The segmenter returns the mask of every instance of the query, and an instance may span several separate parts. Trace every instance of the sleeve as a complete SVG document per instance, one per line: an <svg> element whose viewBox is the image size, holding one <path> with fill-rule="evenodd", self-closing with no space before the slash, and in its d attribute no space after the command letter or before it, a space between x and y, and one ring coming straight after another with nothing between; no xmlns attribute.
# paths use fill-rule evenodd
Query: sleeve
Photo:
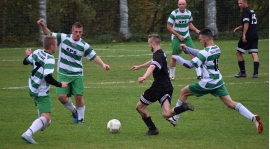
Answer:
<svg viewBox="0 0 270 149"><path fill-rule="evenodd" d="M163 63L162 59L165 58L160 54L158 54L154 56L152 61L151 62L150 66L151 65L155 65L157 69L158 68L160 71L162 69Z"/></svg>
<svg viewBox="0 0 270 149"><path fill-rule="evenodd" d="M188 47L186 48L186 52L196 56L197 54L197 52L198 54L200 50Z"/></svg>
<svg viewBox="0 0 270 149"><path fill-rule="evenodd" d="M58 33L50 32L50 35L56 37L57 41L57 43L58 47L61 43L63 38L67 36L67 35L62 33Z"/></svg>
<svg viewBox="0 0 270 149"><path fill-rule="evenodd" d="M243 20L242 21L243 23L248 22L250 22L251 21L249 16L249 12L246 8L243 12L242 16Z"/></svg>
<svg viewBox="0 0 270 149"><path fill-rule="evenodd" d="M205 61L206 60L205 56L204 56L202 51L201 51L195 56L197 57L194 57L191 61L195 67L196 72L197 76L202 76L202 72L201 69L202 65Z"/></svg>
<svg viewBox="0 0 270 149"><path fill-rule="evenodd" d="M24 58L23 64L26 65L30 64L33 65L33 59L32 54Z"/></svg>
<svg viewBox="0 0 270 149"><path fill-rule="evenodd" d="M84 51L85 49L84 53L84 57L85 57L91 61L91 60L96 59L94 58L98 55L96 53L89 44L86 43L84 47Z"/></svg>
<svg viewBox="0 0 270 149"><path fill-rule="evenodd" d="M62 87L62 83L59 82L54 79L50 73L49 75L48 75L44 78L46 82L57 87Z"/></svg>
<svg viewBox="0 0 270 149"><path fill-rule="evenodd" d="M167 24L173 25L175 21L175 18L174 11L172 12L171 13L167 21Z"/></svg>
<svg viewBox="0 0 270 149"><path fill-rule="evenodd" d="M193 21L192 13L190 11L190 14L189 23Z"/></svg>
<svg viewBox="0 0 270 149"><path fill-rule="evenodd" d="M175 58L174 59L179 63L187 68L193 68L194 66L192 62L188 60L186 60L180 56L178 55L173 57Z"/></svg>

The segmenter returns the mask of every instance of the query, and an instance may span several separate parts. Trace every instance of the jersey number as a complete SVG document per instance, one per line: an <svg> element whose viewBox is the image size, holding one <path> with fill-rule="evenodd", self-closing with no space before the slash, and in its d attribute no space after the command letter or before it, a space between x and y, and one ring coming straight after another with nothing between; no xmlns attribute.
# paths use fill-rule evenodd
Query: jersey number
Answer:
<svg viewBox="0 0 270 149"><path fill-rule="evenodd" d="M252 17L251 25L252 24L257 24L257 21L256 16L253 12Z"/></svg>
<svg viewBox="0 0 270 149"><path fill-rule="evenodd" d="M38 62L35 62L35 66L37 66L35 68L32 72L32 76L34 76L37 71L41 66L42 65Z"/></svg>
<svg viewBox="0 0 270 149"><path fill-rule="evenodd" d="M214 59L213 64L214 62L214 67L215 71L218 71L219 70L218 63L218 59L216 59L218 58Z"/></svg>

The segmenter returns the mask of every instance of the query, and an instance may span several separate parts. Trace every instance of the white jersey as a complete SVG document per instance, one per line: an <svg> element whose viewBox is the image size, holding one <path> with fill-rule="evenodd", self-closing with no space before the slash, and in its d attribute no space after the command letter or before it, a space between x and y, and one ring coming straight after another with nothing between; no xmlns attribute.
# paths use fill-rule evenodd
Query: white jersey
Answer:
<svg viewBox="0 0 270 149"><path fill-rule="evenodd" d="M88 43L81 39L78 41L74 41L71 34L58 33L54 33L52 32L49 34L55 37L56 37L58 43L59 49L59 56L57 68L58 73L69 76L83 76L83 69L82 58L85 57L90 60L93 60L96 56L96 52L92 49Z"/></svg>
<svg viewBox="0 0 270 149"><path fill-rule="evenodd" d="M172 25L174 30L179 34L185 38L190 37L189 30L189 23L193 21L193 19L191 13L191 12L187 9L186 8L184 12L179 11L179 9L175 9L177 10L172 11L168 19L167 24L168 24ZM172 34L172 39L173 39L175 35Z"/></svg>
<svg viewBox="0 0 270 149"><path fill-rule="evenodd" d="M214 89L219 87L224 84L223 79L218 67L218 62L221 52L220 48L219 47L215 45L216 46L210 46L205 48L198 53L197 54L191 61L196 68L197 76L201 76L201 80L198 82L201 87L205 89Z"/></svg>
<svg viewBox="0 0 270 149"><path fill-rule="evenodd" d="M55 61L54 56L48 53L43 50L39 49L37 49L30 55L26 58L26 60L29 64L33 65L32 73L28 81L29 87L30 96L34 97L47 96L49 95L50 84L46 82L44 78L48 75L51 74L53 74L54 70Z"/></svg>

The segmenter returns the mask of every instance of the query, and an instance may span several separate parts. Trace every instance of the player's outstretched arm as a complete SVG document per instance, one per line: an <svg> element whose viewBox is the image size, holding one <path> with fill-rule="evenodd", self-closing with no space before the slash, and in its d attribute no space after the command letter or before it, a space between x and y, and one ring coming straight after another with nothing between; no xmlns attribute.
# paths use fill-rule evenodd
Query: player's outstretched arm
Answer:
<svg viewBox="0 0 270 149"><path fill-rule="evenodd" d="M139 65L134 65L132 68L132 70L137 70L141 68L145 68L150 66L151 62L152 61L147 61L146 63Z"/></svg>
<svg viewBox="0 0 270 149"><path fill-rule="evenodd" d="M44 21L45 20L41 19L37 21L37 24L41 26L42 29L44 34L46 35L50 35L50 31L51 32L44 23Z"/></svg>
<svg viewBox="0 0 270 149"><path fill-rule="evenodd" d="M150 65L147 69L144 75L143 76L138 78L138 82L141 83L143 83L144 80L151 75L156 67L155 65Z"/></svg>

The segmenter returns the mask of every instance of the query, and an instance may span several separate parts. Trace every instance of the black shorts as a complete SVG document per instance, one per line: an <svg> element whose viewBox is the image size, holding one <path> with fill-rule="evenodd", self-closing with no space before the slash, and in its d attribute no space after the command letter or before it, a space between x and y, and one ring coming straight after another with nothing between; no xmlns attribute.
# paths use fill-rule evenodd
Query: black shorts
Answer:
<svg viewBox="0 0 270 149"><path fill-rule="evenodd" d="M151 89L147 89L142 95L140 99L140 101L146 105L149 105L157 101L158 100L161 105L162 106L165 100L168 99L168 100L171 105L171 99L173 91L174 90L166 91L156 91Z"/></svg>
<svg viewBox="0 0 270 149"><path fill-rule="evenodd" d="M242 36L240 39L238 43L237 51L242 52L240 53L245 53L246 50L248 50L248 53L258 53L258 36L255 36L251 38L249 37L246 38L247 42L245 44L242 40Z"/></svg>

